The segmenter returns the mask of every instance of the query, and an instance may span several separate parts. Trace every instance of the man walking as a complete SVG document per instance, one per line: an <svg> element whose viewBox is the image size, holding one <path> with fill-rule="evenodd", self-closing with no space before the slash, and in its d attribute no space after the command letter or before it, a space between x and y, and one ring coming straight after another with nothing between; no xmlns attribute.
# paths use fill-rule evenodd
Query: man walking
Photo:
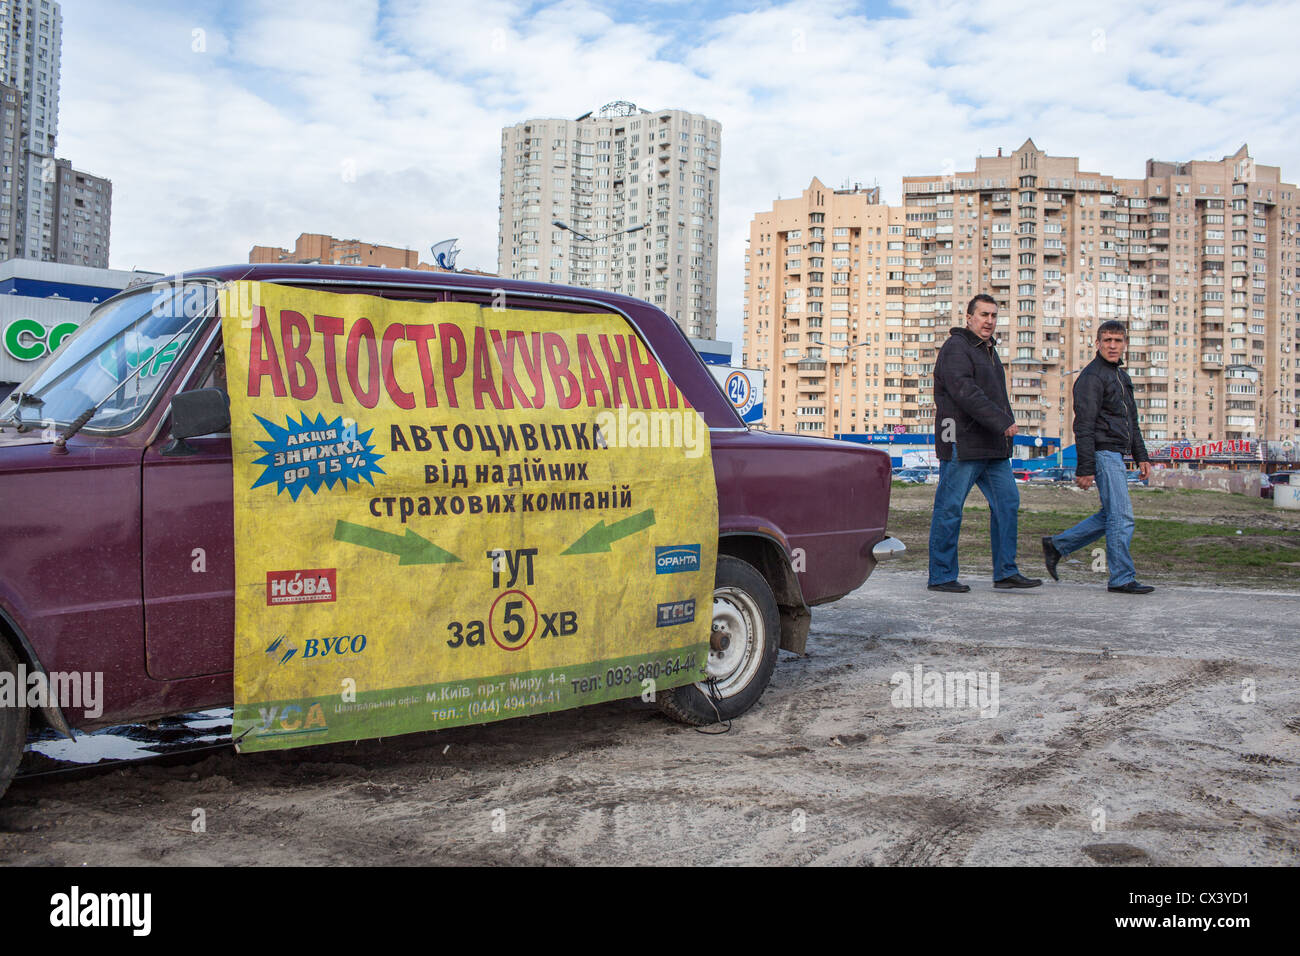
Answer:
<svg viewBox="0 0 1300 956"><path fill-rule="evenodd" d="M1001 589L1037 587L1043 582L1020 575L1016 563L1019 494L1010 466L1012 439L1017 431L1008 396L1005 375L993 338L997 320L997 303L990 295L978 294L968 303L966 328L952 327L949 338L939 351L934 370L936 417L936 448L940 463L940 476L935 497L929 541L929 590L961 593L971 589L958 580L958 546L964 503L973 485L978 485L989 504L994 586Z"/></svg>
<svg viewBox="0 0 1300 956"><path fill-rule="evenodd" d="M1042 539L1046 568L1053 579L1058 581L1057 566L1062 557L1092 543L1105 534L1109 591L1130 594L1148 594L1155 588L1138 582L1130 551L1134 522L1123 456L1130 453L1138 465L1144 481L1150 473L1150 461L1139 428L1131 380L1121 365L1127 342L1126 328L1120 321L1105 321L1098 328L1097 357L1081 372L1073 388L1074 408L1074 432L1078 456L1076 484L1086 490L1096 481L1102 509L1065 532Z"/></svg>

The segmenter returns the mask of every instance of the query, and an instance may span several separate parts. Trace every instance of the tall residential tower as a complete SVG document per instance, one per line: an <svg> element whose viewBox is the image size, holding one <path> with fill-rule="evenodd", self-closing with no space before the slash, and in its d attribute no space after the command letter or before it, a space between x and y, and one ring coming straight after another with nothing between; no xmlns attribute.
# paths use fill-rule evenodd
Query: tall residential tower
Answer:
<svg viewBox="0 0 1300 956"><path fill-rule="evenodd" d="M61 6L53 0L0 0L0 122L3 126L0 154L0 259L15 257L107 268L112 195L110 181L72 168L68 161L56 159L62 30Z"/></svg>
<svg viewBox="0 0 1300 956"><path fill-rule="evenodd" d="M502 130L502 144L498 266L500 275L619 292L652 302L673 317L690 336L713 339L716 329L718 212L720 128L716 120L680 110L646 111L626 102L615 102L575 120L533 118Z"/></svg>

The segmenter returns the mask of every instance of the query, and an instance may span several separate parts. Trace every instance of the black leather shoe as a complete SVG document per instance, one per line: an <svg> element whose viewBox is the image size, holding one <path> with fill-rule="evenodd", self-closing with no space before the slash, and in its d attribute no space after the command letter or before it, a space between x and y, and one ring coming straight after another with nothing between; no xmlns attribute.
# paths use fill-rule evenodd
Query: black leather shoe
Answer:
<svg viewBox="0 0 1300 956"><path fill-rule="evenodd" d="M1154 586L1144 585L1135 580L1121 586L1112 586L1108 587L1109 591L1118 593L1135 594L1147 594L1155 591Z"/></svg>
<svg viewBox="0 0 1300 956"><path fill-rule="evenodd" d="M964 593L970 591L970 586L955 580L938 584L928 584L928 590L956 593Z"/></svg>
<svg viewBox="0 0 1300 956"><path fill-rule="evenodd" d="M1042 545L1046 570L1054 581L1059 581L1059 577L1057 571L1057 566L1062 555L1055 547L1051 536L1042 536Z"/></svg>
<svg viewBox="0 0 1300 956"><path fill-rule="evenodd" d="M1030 579L1018 573L1012 576L994 582L995 588L1004 589L1020 588L1022 589L1040 586L1042 583L1041 579Z"/></svg>

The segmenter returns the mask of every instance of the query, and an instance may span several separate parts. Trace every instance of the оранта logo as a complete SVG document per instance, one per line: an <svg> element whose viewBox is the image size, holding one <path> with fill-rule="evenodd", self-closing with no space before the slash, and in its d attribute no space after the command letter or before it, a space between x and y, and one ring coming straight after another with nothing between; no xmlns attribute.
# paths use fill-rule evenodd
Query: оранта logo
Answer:
<svg viewBox="0 0 1300 956"><path fill-rule="evenodd" d="M656 574L666 574L683 572L696 571L700 570L701 554L701 547L699 544L655 547L655 568Z"/></svg>
<svg viewBox="0 0 1300 956"><path fill-rule="evenodd" d="M320 602L335 602L337 593L337 570L333 568L267 572L267 586L266 604L270 606Z"/></svg>
<svg viewBox="0 0 1300 956"><path fill-rule="evenodd" d="M695 598L683 600L657 604L657 614L656 627L664 627L693 622L695 618Z"/></svg>

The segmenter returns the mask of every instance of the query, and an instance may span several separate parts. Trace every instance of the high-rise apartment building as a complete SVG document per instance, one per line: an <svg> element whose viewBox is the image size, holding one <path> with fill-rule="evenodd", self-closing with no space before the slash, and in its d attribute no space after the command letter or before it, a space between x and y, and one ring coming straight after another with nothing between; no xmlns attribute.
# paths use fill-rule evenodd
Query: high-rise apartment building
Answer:
<svg viewBox="0 0 1300 956"><path fill-rule="evenodd" d="M53 262L107 269L111 211L112 181L73 168L67 160L59 159L56 163L56 173L53 218L55 225Z"/></svg>
<svg viewBox="0 0 1300 956"><path fill-rule="evenodd" d="M502 144L498 266L500 275L619 292L652 302L673 317L690 336L714 338L716 323L720 126L716 120L680 110L647 111L621 100L574 120L532 119L502 129Z"/></svg>
<svg viewBox="0 0 1300 956"><path fill-rule="evenodd" d="M963 323L966 303L975 293L990 292L999 302L998 338L1020 434L1072 440L1072 381L1095 354L1096 327L1108 318L1124 321L1131 331L1128 358L1144 435L1152 441L1251 438L1294 442L1300 430L1300 340L1296 186L1281 181L1279 169L1255 164L1245 147L1221 161L1147 162L1144 177L1128 179L1079 170L1077 158L1050 157L1029 141L1007 155L977 158L974 170L947 176L904 176L900 228L884 245L885 302L879 327L874 314L862 314L855 366L874 353L876 333L899 351L881 356L886 417L867 417L875 393L862 386L863 416L798 417L799 424L769 415L771 427L825 434L850 434L900 424L909 432L932 432L933 360L951 325ZM747 270L746 348L754 356L754 335L772 335L756 323L753 248ZM798 399L769 394L772 409L785 408ZM787 289L797 288L802 277L788 271L781 278Z"/></svg>
<svg viewBox="0 0 1300 956"><path fill-rule="evenodd" d="M107 180L72 169L68 161L56 159L62 26L60 5L52 0L0 0L0 119L3 123L3 143L0 149L0 259L14 257L107 268L112 189ZM96 197L98 209L82 205L92 197Z"/></svg>
<svg viewBox="0 0 1300 956"><path fill-rule="evenodd" d="M921 401L929 402L931 396L916 397L916 360L905 374L901 295L890 296L886 249L901 243L905 224L902 208L880 205L878 187L830 189L815 178L799 198L776 201L772 211L757 214L753 220L746 253L743 364L767 370L766 424L773 429L830 436L866 432L905 423L921 431ZM905 406L901 394L905 381L911 384L912 401Z"/></svg>

